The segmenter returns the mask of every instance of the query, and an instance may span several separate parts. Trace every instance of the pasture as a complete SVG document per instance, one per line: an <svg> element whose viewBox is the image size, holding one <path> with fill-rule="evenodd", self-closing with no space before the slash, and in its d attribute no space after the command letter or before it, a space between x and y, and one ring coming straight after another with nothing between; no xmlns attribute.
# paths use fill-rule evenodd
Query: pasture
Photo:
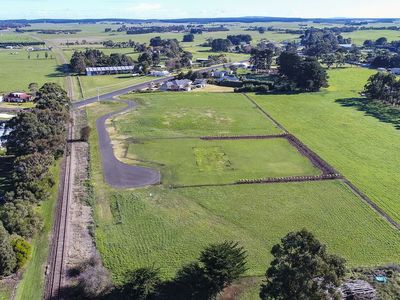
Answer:
<svg viewBox="0 0 400 300"><path fill-rule="evenodd" d="M33 82L37 82L40 86L47 82L55 82L61 85L64 83L64 74L57 68L59 67L54 55L50 50L48 59L45 59L45 51L31 52L29 60L28 56L28 52L24 50L0 50L0 78L2 78L0 85L0 93L14 91L28 91L28 85ZM40 58L36 58L38 54Z"/></svg>
<svg viewBox="0 0 400 300"><path fill-rule="evenodd" d="M226 136L233 135L258 135L279 134L283 132L271 122L249 101L243 95L230 93L172 93L134 94L128 94L120 98L134 100L139 104L137 109L114 120L115 131L120 135L137 138L174 137Z"/></svg>
<svg viewBox="0 0 400 300"><path fill-rule="evenodd" d="M134 142L129 144L128 154L125 160L131 163L148 166L157 169L161 169L163 184L174 185L225 184L233 183L241 179L253 179L269 177L280 177L306 175L318 175L320 172L285 139L247 140L222 140L206 141L198 139L153 139Z"/></svg>
<svg viewBox="0 0 400 300"><path fill-rule="evenodd" d="M315 182L201 187L189 187L178 189L171 189L164 185L133 190L116 190L104 185L103 180L96 131L91 136L92 179L95 189L95 199L96 242L106 267L110 269L116 283L123 282L126 271L141 267L154 265L159 268L164 278L171 278L182 265L195 259L203 247L210 243L226 240L239 241L248 251L248 269L246 276L262 276L271 259L270 249L286 232L306 228L314 232L328 247L330 252L341 255L347 259L349 266L368 266L400 261L400 234L340 182L340 180ZM280 131L241 95L216 93L191 94L156 93L151 95L131 94L124 97L137 100L139 105L136 111L116 117L108 123L115 144L128 140L144 142L130 144L129 155L164 163L166 168L181 168L181 174L201 180L197 157L203 170L225 169L226 161L220 152L228 152L229 147L218 141L203 151L205 141L192 138L202 135L271 133ZM274 153L271 140L262 140L259 145L234 145L235 151L260 147L258 152L262 160L277 159L281 155L293 164L304 159L297 154L289 158L285 152ZM120 108L124 104L110 103L94 104L88 108L89 123L93 127L97 117ZM208 109L213 109L213 119L201 117ZM223 118L232 118L229 126L217 120ZM255 163L250 155L246 163L252 167ZM261 97L254 97L262 104L268 100ZM308 116L298 109L299 119ZM164 178L176 179L165 171ZM287 171L296 165L281 167ZM325 144L329 138L320 137ZM277 115L278 120L289 118ZM262 163L256 170L263 170ZM304 162L297 166L308 166ZM328 90L319 95L329 94ZM309 107L311 116L313 107ZM186 135L191 138L182 139ZM311 146L307 140L303 142Z"/></svg>
<svg viewBox="0 0 400 300"><path fill-rule="evenodd" d="M318 93L294 95L270 96L251 96L275 118L279 120L284 126L345 176L372 199L375 203L389 214L395 221L400 222L400 203L398 199L400 192L399 180L400 158L400 138L399 131L391 124L385 123L351 106L355 98L359 98L359 93L373 71L365 69L351 68L340 70L333 70L329 72L330 80L330 87Z"/></svg>

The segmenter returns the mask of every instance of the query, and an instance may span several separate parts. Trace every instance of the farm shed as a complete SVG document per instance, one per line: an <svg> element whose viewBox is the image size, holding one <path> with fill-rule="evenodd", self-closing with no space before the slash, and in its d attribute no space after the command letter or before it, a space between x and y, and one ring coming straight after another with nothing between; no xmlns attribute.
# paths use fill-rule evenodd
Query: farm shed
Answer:
<svg viewBox="0 0 400 300"><path fill-rule="evenodd" d="M134 66L112 66L110 67L90 67L86 68L86 75L89 76L104 75L119 74L123 74L132 73L134 69Z"/></svg>
<svg viewBox="0 0 400 300"><path fill-rule="evenodd" d="M340 288L340 291L342 295L342 299L347 300L374 300L378 299L377 296L375 289L367 282L363 280L351 280L353 281L348 281L342 284Z"/></svg>

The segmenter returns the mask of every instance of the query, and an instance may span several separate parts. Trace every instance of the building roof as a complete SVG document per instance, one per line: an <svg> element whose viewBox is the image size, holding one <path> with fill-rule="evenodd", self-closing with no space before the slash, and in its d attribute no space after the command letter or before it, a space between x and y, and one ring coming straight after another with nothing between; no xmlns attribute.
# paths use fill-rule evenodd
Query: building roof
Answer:
<svg viewBox="0 0 400 300"><path fill-rule="evenodd" d="M28 94L23 92L13 92L7 95L6 96L6 97L13 98L25 99L29 99L32 97Z"/></svg>
<svg viewBox="0 0 400 300"><path fill-rule="evenodd" d="M90 67L86 68L86 72L98 72L115 71L129 71L134 69L134 66L111 66L109 67Z"/></svg>

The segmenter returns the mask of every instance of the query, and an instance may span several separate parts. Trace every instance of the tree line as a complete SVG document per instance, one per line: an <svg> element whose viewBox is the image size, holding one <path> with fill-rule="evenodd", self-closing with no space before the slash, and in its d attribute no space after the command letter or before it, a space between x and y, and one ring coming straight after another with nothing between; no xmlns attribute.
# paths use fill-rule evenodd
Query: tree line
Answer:
<svg viewBox="0 0 400 300"><path fill-rule="evenodd" d="M7 276L21 268L28 258L30 249L29 240L42 229L43 222L37 211L37 206L43 201L48 199L51 187L54 186L55 182L49 170L56 160L62 156L65 148L67 135L67 125L69 121L69 115L70 101L65 91L58 85L54 83L45 83L37 92L35 100L35 108L24 110L20 112L6 124L6 128L9 133L3 138L5 142L6 154L13 157L11 175L11 189L3 196L3 202L0 207L0 276Z"/></svg>
<svg viewBox="0 0 400 300"><path fill-rule="evenodd" d="M231 241L208 245L200 254L198 259L181 267L176 273L174 278L167 280L162 280L160 270L153 266L141 268L128 272L125 281L122 285L112 288L107 282L107 275L102 271L98 274L91 273L92 276L82 275L79 280L79 289L75 292L88 298L97 299L186 300L207 300L216 299L224 290L246 273L247 269L247 252L239 243ZM266 271L264 280L260 287L259 294L261 300L293 299L335 299L339 294L338 289L346 273L345 260L338 256L329 254L324 244L319 241L313 234L304 229L297 232L291 232L281 239L280 243L273 246L271 252L273 258L269 267Z"/></svg>
<svg viewBox="0 0 400 300"><path fill-rule="evenodd" d="M70 65L73 72L79 73L84 73L87 67L94 67L117 66L129 66L133 65L133 60L128 56L124 54L115 53L108 55L104 54L102 51L95 49L87 49L83 52L79 51L75 51L70 61Z"/></svg>

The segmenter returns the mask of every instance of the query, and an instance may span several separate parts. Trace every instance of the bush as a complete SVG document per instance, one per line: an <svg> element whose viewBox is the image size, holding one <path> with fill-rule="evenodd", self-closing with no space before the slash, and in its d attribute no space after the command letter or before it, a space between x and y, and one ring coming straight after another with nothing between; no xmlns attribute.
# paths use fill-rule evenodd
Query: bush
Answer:
<svg viewBox="0 0 400 300"><path fill-rule="evenodd" d="M31 246L28 241L27 241L21 237L15 235L11 237L11 244L15 253L16 258L17 262L17 270L21 269L26 263L28 260L31 254Z"/></svg>
<svg viewBox="0 0 400 300"><path fill-rule="evenodd" d="M11 275L14 271L16 269L17 263L17 259L10 241L10 237L8 232L6 231L1 222L0 223L0 277L5 276Z"/></svg>
<svg viewBox="0 0 400 300"><path fill-rule="evenodd" d="M5 204L1 209L0 213L0 217L4 224L4 227L10 232L26 238L31 238L34 234L42 229L43 223L41 218L30 203L21 200L17 200L14 202L9 202Z"/></svg>
<svg viewBox="0 0 400 300"><path fill-rule="evenodd" d="M88 142L90 136L91 128L88 126L86 126L82 128L80 132L81 134L81 140L85 142Z"/></svg>

